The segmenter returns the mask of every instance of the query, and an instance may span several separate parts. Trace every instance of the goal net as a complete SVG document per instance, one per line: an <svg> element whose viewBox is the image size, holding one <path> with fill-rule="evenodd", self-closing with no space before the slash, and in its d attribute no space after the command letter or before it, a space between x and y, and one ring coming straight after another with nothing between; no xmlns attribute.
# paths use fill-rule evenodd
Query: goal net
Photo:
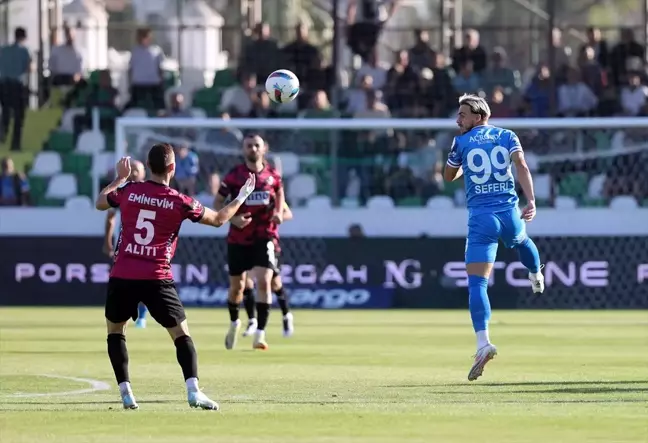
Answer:
<svg viewBox="0 0 648 443"><path fill-rule="evenodd" d="M452 120L262 119L225 120L200 118L120 118L116 128L116 156L129 155L144 160L147 151L154 142L165 142L194 151L200 161L194 182L189 180L189 192L210 207L220 178L241 160L241 142L247 132L259 133L269 142L269 157L284 177L287 200L296 213L295 221L282 225L284 274L287 286L310 288L300 292L304 305L318 297L314 291L340 290L347 299L353 299L352 289L375 287L396 291L395 299L407 306L420 290L445 291L462 283L451 264L462 260L466 226L464 182L442 183L441 174L457 127ZM648 292L642 276L648 259L648 188L645 175L648 170L648 124L645 118L573 119L494 119L492 124L517 131L534 178L539 217L529 227L530 234L536 238L547 267L550 295L542 298L517 297L513 307L603 307L648 305ZM196 226L185 226L176 258L178 280L185 280L184 300L207 304L224 302L226 281L224 230L211 230ZM493 285L505 285L507 295L527 292L522 270L515 267L515 254L500 248ZM360 249L344 238L363 233L368 237ZM418 252L422 234L431 253ZM618 259L628 264L627 269L618 268ZM329 302L336 298L326 291ZM389 237L402 239L392 243ZM177 185L187 187L185 180Z"/></svg>

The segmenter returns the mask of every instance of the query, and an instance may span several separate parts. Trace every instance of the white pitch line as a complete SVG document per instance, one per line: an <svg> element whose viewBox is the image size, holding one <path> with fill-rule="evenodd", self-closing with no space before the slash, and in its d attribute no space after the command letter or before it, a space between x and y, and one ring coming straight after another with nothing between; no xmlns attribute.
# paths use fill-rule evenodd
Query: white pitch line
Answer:
<svg viewBox="0 0 648 443"><path fill-rule="evenodd" d="M8 397L21 398L46 397L53 396L65 396L86 394L99 391L110 390L110 385L104 382L96 380L81 378L48 374L37 374L36 377L45 377L72 381L80 383L86 383L90 385L89 388L70 391L55 392L49 393L16 393L8 396Z"/></svg>

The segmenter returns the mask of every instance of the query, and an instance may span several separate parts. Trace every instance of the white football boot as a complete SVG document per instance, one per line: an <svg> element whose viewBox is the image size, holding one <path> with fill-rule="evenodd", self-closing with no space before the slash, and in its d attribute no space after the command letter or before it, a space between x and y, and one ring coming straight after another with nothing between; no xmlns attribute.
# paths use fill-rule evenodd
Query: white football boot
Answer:
<svg viewBox="0 0 648 443"><path fill-rule="evenodd" d="M528 277L531 282L532 286L533 293L538 293L540 294L544 292L545 286L545 280L542 271L543 267L544 269L544 265L541 265L539 271L536 273L529 273Z"/></svg>
<svg viewBox="0 0 648 443"><path fill-rule="evenodd" d="M227 350L231 350L235 347L237 339L241 326L241 320L237 319L236 321L231 323L229 329L225 338L225 347Z"/></svg>
<svg viewBox="0 0 648 443"><path fill-rule="evenodd" d="M473 365L470 370L468 376L468 381L473 381L480 377L483 373L485 365L497 355L497 348L493 345L489 343L478 350L474 357L474 361Z"/></svg>

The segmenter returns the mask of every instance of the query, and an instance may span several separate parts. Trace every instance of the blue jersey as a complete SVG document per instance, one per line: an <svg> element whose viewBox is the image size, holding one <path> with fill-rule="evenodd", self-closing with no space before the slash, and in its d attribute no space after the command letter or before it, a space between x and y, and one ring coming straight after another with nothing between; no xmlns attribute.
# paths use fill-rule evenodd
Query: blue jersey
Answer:
<svg viewBox="0 0 648 443"><path fill-rule="evenodd" d="M511 168L511 155L515 152L522 150L517 134L509 130L487 125L475 127L466 133L454 138L447 162L449 166L457 168L462 167L464 176L467 206L471 215L476 215L484 213L491 213L508 210L518 205L518 200Z"/></svg>

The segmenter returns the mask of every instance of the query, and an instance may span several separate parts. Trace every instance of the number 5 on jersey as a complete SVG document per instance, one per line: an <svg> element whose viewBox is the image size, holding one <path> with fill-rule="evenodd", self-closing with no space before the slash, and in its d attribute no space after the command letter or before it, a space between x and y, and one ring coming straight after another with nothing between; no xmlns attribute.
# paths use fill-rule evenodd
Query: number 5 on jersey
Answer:
<svg viewBox="0 0 648 443"><path fill-rule="evenodd" d="M143 209L139 212L136 224L136 229L140 232L134 233L134 238L137 244L145 246L149 245L153 239L155 234L155 230L152 221L154 221L156 217L155 211L147 210Z"/></svg>

